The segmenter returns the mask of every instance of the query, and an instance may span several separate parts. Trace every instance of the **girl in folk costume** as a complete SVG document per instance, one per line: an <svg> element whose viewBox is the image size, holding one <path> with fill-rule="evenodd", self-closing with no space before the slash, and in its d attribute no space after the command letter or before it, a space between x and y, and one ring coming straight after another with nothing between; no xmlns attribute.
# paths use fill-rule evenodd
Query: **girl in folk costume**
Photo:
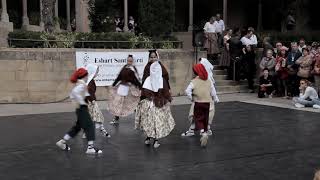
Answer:
<svg viewBox="0 0 320 180"><path fill-rule="evenodd" d="M86 83L88 87L88 91L90 95L86 97L86 101L88 102L88 106L89 112L93 121L95 122L95 125L96 129L100 129L101 133L105 136L107 137L111 137L104 127L103 122L104 124L104 117L96 101L96 94L95 96L96 90L96 86L94 78L96 77L99 71L99 70L98 66L92 64L88 64L86 68L88 72L88 78L87 83ZM83 137L84 139L85 137L85 133Z"/></svg>
<svg viewBox="0 0 320 180"><path fill-rule="evenodd" d="M193 101L194 101L194 113L195 129L200 131L201 139L200 137L201 146L205 147L207 145L208 137L208 126L209 118L210 104L212 100L216 95L214 91L214 87L211 82L208 78L208 74L205 68L202 64L196 64L193 68L193 70L196 76L190 83L187 88L186 91L187 96Z"/></svg>
<svg viewBox="0 0 320 180"><path fill-rule="evenodd" d="M113 120L109 123L114 125L119 123L119 117L124 117L129 115L133 113L137 106L140 99L140 90L142 85L139 81L138 71L134 65L134 59L132 55L129 55L127 59L127 63L121 70L118 76L114 82L112 86L116 88L112 88L110 93L112 98L107 102L107 108L111 114L115 116Z"/></svg>
<svg viewBox="0 0 320 180"><path fill-rule="evenodd" d="M61 149L69 151L70 147L68 146L67 141L74 137L78 134L81 129L83 129L86 135L88 141L88 145L86 153L89 154L98 154L102 153L102 151L94 147L95 134L95 130L93 122L88 111L88 107L86 102L85 100L86 96L89 96L86 81L88 77L88 73L86 69L82 68L80 68L74 72L70 79L72 83L75 83L76 85L72 90L70 94L70 97L76 105L77 106L76 111L77 119L76 123L64 137L55 144Z"/></svg>
<svg viewBox="0 0 320 180"><path fill-rule="evenodd" d="M200 58L200 65L201 63L204 67L208 75L208 78L211 84L213 89L213 94L214 100L217 104L219 101L216 91L214 84L215 86L215 81L213 77L213 70L214 66L205 58ZM195 102L192 102L189 113L189 117L188 118L191 124L189 128L186 132L182 133L181 136L194 136L195 134L194 130L195 131L194 112L194 108ZM211 101L210 104L209 118L208 125L208 135L212 135L211 125L214 117L215 111L215 105L213 101Z"/></svg>
<svg viewBox="0 0 320 180"><path fill-rule="evenodd" d="M160 61L156 51L152 50L149 54L149 61L144 70L143 79L142 78L143 85L141 93L141 100L138 105L136 114L135 119L135 128L143 130L147 137L145 141L146 146L151 144L151 139L154 139L153 146L154 148L158 148L160 145L158 139L168 136L173 129L175 125L175 123L171 113L170 106L171 99L169 80L169 76L167 71Z"/></svg>

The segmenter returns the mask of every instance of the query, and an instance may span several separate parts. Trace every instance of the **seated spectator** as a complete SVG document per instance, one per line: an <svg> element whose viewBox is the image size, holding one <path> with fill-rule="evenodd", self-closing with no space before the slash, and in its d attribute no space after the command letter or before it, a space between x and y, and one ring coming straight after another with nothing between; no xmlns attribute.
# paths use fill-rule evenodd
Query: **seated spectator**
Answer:
<svg viewBox="0 0 320 180"><path fill-rule="evenodd" d="M295 62L298 66L299 64L298 72L297 74L300 79L306 79L310 80L311 78L311 73L313 61L312 56L310 54L308 49L306 48L305 47L302 51L303 53L301 57Z"/></svg>
<svg viewBox="0 0 320 180"><path fill-rule="evenodd" d="M260 69L263 70L266 68L269 70L269 73L272 77L274 74L275 70L275 66L276 62L274 57L273 56L273 51L271 50L269 50L266 52L266 56L262 58L261 62L260 63Z"/></svg>
<svg viewBox="0 0 320 180"><path fill-rule="evenodd" d="M263 98L267 96L270 98L272 98L273 86L272 81L273 77L269 74L269 70L270 69L266 68L263 70L263 74L260 78L259 83L260 87L259 85L258 97L261 98Z"/></svg>
<svg viewBox="0 0 320 180"><path fill-rule="evenodd" d="M316 91L317 89L318 94L320 94L320 46L317 47L317 52L314 58L315 64L314 62L314 66L312 72L312 73L314 77L315 85Z"/></svg>
<svg viewBox="0 0 320 180"><path fill-rule="evenodd" d="M295 107L299 108L306 107L312 107L316 104L315 101L318 100L319 100L318 95L316 91L311 85L310 81L306 80L307 79L304 79L300 80L300 88L299 86L300 93L299 97L295 97L293 98L293 102L295 106Z"/></svg>
<svg viewBox="0 0 320 180"><path fill-rule="evenodd" d="M278 54L276 58L276 64L275 69L276 73L278 92L277 90L277 95L281 97L283 96L287 97L288 95L287 88L288 70L286 66L287 66L287 60L286 53L288 49L287 47L283 46L280 49Z"/></svg>

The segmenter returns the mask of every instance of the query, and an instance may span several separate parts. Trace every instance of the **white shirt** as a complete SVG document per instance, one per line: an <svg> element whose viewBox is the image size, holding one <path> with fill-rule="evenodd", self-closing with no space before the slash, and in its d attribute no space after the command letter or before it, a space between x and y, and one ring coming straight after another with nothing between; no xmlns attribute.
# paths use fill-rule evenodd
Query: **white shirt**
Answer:
<svg viewBox="0 0 320 180"><path fill-rule="evenodd" d="M90 94L88 92L87 86L85 82L82 80L78 80L77 84L76 85L72 90L70 94L70 99L77 104L84 105L88 104L85 102L85 98L86 96L90 96Z"/></svg>
<svg viewBox="0 0 320 180"><path fill-rule="evenodd" d="M318 95L316 90L313 88L309 86L308 86L305 91L303 95L301 92L299 97L305 100L307 100L309 97L312 101L314 99L318 99Z"/></svg>
<svg viewBox="0 0 320 180"><path fill-rule="evenodd" d="M221 33L225 30L225 25L223 20L219 20L219 21L216 20L213 25L215 26L215 30L216 32Z"/></svg>
<svg viewBox="0 0 320 180"><path fill-rule="evenodd" d="M254 34L253 34L250 39L251 40L253 44L251 45L257 45L258 44L256 35Z"/></svg>
<svg viewBox="0 0 320 180"><path fill-rule="evenodd" d="M204 27L205 28L203 28L205 32L211 33L215 33L216 32L216 28L214 24L215 23L211 24L210 22L207 22Z"/></svg>
<svg viewBox="0 0 320 180"><path fill-rule="evenodd" d="M241 39L241 41L244 46L251 45L256 45L254 41L250 39L245 36L244 35Z"/></svg>
<svg viewBox="0 0 320 180"><path fill-rule="evenodd" d="M307 46L305 44L304 46L300 47L302 46L298 46L299 51L302 53L302 49L306 48Z"/></svg>
<svg viewBox="0 0 320 180"><path fill-rule="evenodd" d="M186 94L190 100L194 99L192 97L192 93L194 86L192 82L190 82L190 83L185 91ZM215 102L219 102L219 98L218 98L216 90L213 84L211 82L211 89L210 93L213 98Z"/></svg>

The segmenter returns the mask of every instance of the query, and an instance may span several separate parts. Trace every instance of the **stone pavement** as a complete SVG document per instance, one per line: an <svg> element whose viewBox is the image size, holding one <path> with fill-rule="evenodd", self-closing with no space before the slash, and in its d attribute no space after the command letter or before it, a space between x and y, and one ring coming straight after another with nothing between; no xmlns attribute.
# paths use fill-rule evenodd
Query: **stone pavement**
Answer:
<svg viewBox="0 0 320 180"><path fill-rule="evenodd" d="M44 114L48 113L69 112L73 112L74 108L70 102L60 102L62 103L39 104L0 104L0 116L24 115L31 114ZM271 99L267 98L259 99L256 94L240 93L236 93L232 94L220 94L219 97L222 102L226 102L235 101L262 105L278 107L297 110L313 112L320 112L320 110L316 110L311 108L301 108L299 109L294 107L291 101L286 99L280 98L273 98ZM185 95L178 97L174 97L173 105L179 105L190 104L190 102ZM106 109L106 105L105 101L99 101L100 109Z"/></svg>
<svg viewBox="0 0 320 180"><path fill-rule="evenodd" d="M55 146L55 142L71 127L75 120L75 112L7 116L0 117L0 180L55 180L59 179L82 180L142 180L193 180L197 179L214 180L311 180L316 169L320 167L320 151L319 140L320 122L318 113L308 112L239 102L223 102L216 105L216 113L213 124L214 136L210 136L207 148L200 148L199 136L181 138L180 134L186 130L188 126L187 117L190 105L178 105L172 106L172 113L176 122L176 127L169 136L160 140L161 146L157 149L145 146L143 142L145 137L142 133L134 129L133 116L122 118L119 125L115 127L108 124L112 117L107 111L102 110L106 120L105 125L112 138L105 138L97 131L96 146L103 149L103 154L98 156L85 155L86 141L79 135L70 142L71 152L63 152ZM69 104L53 104L51 107L59 107L59 111L69 111ZM46 109L49 111L51 105L37 105L33 112Z"/></svg>

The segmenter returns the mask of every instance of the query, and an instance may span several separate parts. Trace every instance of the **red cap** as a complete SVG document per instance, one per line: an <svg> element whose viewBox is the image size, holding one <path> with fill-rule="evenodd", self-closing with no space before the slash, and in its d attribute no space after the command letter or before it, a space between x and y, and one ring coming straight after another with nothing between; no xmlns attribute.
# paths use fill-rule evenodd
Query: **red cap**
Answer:
<svg viewBox="0 0 320 180"><path fill-rule="evenodd" d="M202 64L197 64L193 66L193 68L194 72L198 75L200 79L205 80L209 79L208 78L208 74L205 68Z"/></svg>
<svg viewBox="0 0 320 180"><path fill-rule="evenodd" d="M72 83L76 83L78 79L82 79L84 77L88 75L88 74L87 70L83 68L80 68L75 71L74 72L70 78L70 80Z"/></svg>

